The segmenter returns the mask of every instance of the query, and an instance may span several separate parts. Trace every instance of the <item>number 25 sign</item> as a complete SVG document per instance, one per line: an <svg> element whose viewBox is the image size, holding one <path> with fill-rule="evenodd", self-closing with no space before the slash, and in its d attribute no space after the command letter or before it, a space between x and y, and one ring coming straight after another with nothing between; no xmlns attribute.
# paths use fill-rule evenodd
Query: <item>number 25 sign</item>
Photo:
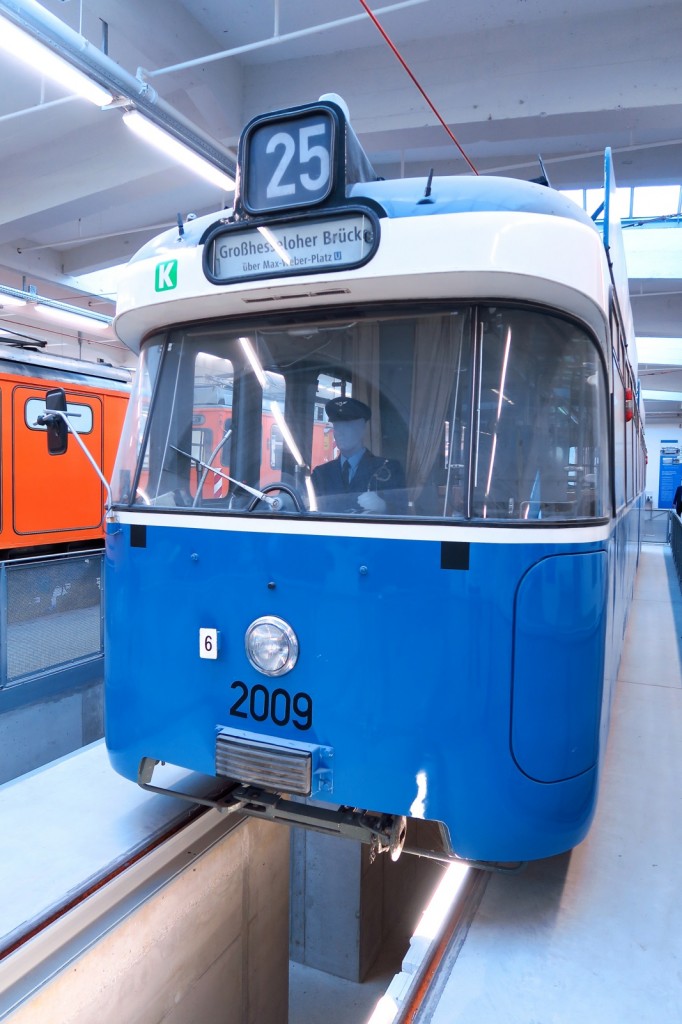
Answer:
<svg viewBox="0 0 682 1024"><path fill-rule="evenodd" d="M266 213L281 209L308 206L325 200L333 188L333 178L336 120L330 109L318 108L304 112L255 120L245 132L242 155L244 180L242 201L250 213Z"/></svg>

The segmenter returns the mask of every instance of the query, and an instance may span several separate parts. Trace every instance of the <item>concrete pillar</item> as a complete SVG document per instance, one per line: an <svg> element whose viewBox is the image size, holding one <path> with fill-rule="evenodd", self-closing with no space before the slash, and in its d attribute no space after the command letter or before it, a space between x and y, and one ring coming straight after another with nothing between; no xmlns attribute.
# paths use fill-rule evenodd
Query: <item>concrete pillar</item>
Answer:
<svg viewBox="0 0 682 1024"><path fill-rule="evenodd" d="M444 869L442 864L404 854L395 863L384 853L371 861L369 847L351 840L292 829L291 923L290 952L292 960L324 972L356 982L362 982L386 942L396 948L399 961L417 922L424 903L439 881ZM409 822L408 843L415 843L415 832L428 828L428 823Z"/></svg>

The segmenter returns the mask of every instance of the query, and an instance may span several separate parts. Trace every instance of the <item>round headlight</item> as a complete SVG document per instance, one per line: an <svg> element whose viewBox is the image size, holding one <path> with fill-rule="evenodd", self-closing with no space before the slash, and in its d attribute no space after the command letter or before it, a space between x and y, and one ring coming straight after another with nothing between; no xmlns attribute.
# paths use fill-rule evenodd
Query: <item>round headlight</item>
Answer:
<svg viewBox="0 0 682 1024"><path fill-rule="evenodd" d="M252 666L265 675L274 677L283 675L293 668L298 658L299 647L297 638L292 628L283 620L274 616L264 616L254 621L248 628L245 635L245 648L247 656Z"/></svg>

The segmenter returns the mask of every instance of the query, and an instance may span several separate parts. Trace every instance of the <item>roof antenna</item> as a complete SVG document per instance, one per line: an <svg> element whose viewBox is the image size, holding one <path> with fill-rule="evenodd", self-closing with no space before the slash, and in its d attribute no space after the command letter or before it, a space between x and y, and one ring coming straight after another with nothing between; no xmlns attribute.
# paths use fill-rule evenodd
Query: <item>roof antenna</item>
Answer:
<svg viewBox="0 0 682 1024"><path fill-rule="evenodd" d="M531 182L539 184L548 187L552 187L543 161L541 156L539 153L537 157L540 166L541 176L531 179Z"/></svg>
<svg viewBox="0 0 682 1024"><path fill-rule="evenodd" d="M184 236L184 229L182 215L180 212L177 215L177 222L180 239Z"/></svg>
<svg viewBox="0 0 682 1024"><path fill-rule="evenodd" d="M431 167L428 177L426 186L424 192L424 197L418 201L418 204L430 204L434 202L433 198L431 198L432 184L434 169Z"/></svg>

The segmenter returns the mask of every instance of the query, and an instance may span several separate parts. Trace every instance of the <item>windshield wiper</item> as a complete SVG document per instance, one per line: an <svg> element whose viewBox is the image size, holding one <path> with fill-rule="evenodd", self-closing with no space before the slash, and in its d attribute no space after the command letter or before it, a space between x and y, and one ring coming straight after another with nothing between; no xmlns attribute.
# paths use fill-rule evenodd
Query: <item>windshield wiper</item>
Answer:
<svg viewBox="0 0 682 1024"><path fill-rule="evenodd" d="M243 489L269 506L273 508L273 503L277 501L276 497L269 495L234 478L173 445L169 445L173 450L195 462L203 468L225 479Z"/></svg>

